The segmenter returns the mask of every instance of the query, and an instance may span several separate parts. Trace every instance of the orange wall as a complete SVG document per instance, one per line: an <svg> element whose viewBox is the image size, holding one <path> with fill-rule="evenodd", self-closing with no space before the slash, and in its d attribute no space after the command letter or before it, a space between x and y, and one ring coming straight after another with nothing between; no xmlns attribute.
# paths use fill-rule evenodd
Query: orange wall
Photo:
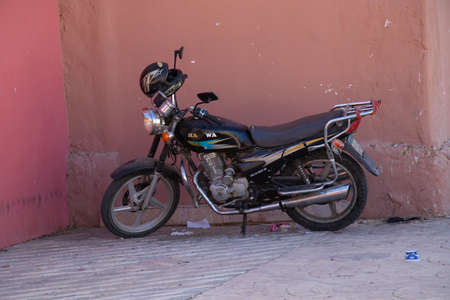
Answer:
<svg viewBox="0 0 450 300"><path fill-rule="evenodd" d="M0 182L0 248L45 234L57 231L68 225L68 218L66 200L65 161L68 148L66 111L65 109L61 50L58 27L57 2L53 0L35 1L1 0L0 5L0 37L2 42L0 49L0 123L0 139L1 143L0 160L2 174Z"/></svg>
<svg viewBox="0 0 450 300"><path fill-rule="evenodd" d="M445 37L447 41L440 52L449 51L447 33L436 33L436 27L447 25L449 11L439 12L441 23L429 25L429 15L438 11L436 6L428 7L422 0L374 1L367 0L279 1L180 1L60 0L61 28L63 44L71 153L68 160L69 198L73 220L79 224L94 224L98 218L98 202L109 179L103 177L121 162L146 153L151 141L143 129L140 108L150 104L138 88L138 76L144 67L155 60L172 61L173 49L185 45L185 58L178 66L190 76L178 95L182 106L194 104L196 92L213 90L221 100L208 106L209 111L247 124L277 124L303 116L328 110L333 104L370 98L383 99L383 106L379 115L364 120L357 136L380 166L383 174L378 178L370 177L370 198L365 217L382 217L392 215L436 215L450 212L450 207L442 177L449 175L446 154L449 125L435 120L436 114L448 116L448 105L445 112L431 96L430 86L439 82L448 72L444 69L439 78L432 78L429 67L433 59L439 61L437 46L427 42ZM449 8L444 0L432 2L441 7ZM448 96L443 95L439 103L448 103ZM436 135L439 126L448 128ZM88 206L91 216L83 216Z"/></svg>

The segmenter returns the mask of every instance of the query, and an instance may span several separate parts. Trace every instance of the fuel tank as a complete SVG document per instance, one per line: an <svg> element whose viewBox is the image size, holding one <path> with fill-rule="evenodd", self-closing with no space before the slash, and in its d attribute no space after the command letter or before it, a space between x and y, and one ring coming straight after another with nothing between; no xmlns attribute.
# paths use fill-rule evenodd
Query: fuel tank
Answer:
<svg viewBox="0 0 450 300"><path fill-rule="evenodd" d="M179 122L175 132L177 139L183 143L187 147L196 152L221 151L235 151L244 150L254 145L248 131L248 127L233 121L218 117L208 114L202 118L194 117L187 118Z"/></svg>

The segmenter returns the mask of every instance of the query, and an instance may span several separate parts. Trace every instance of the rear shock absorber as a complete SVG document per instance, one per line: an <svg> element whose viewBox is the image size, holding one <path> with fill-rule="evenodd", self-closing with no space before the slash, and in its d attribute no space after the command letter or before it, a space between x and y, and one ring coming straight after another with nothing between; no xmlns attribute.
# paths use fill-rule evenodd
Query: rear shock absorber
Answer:
<svg viewBox="0 0 450 300"><path fill-rule="evenodd" d="M300 176L301 174L301 176L304 180L306 184L310 184L311 183L310 180L306 174L306 173L302 165L301 164L297 166L297 171Z"/></svg>

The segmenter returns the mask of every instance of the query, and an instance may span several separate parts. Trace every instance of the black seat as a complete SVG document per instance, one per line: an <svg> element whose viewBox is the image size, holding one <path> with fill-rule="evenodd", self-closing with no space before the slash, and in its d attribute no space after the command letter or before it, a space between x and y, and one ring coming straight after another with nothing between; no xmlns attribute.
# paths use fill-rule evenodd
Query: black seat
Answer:
<svg viewBox="0 0 450 300"><path fill-rule="evenodd" d="M287 123L268 127L264 126L250 126L250 133L257 146L266 148L280 146L290 144L309 138L319 137L323 136L323 131L326 124L331 119L343 116L343 110L340 109L309 116Z"/></svg>

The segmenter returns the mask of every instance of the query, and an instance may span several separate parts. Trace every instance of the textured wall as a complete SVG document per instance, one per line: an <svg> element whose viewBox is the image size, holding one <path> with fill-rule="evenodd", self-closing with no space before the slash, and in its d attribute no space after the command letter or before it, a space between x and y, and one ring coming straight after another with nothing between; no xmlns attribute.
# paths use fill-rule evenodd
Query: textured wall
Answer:
<svg viewBox="0 0 450 300"><path fill-rule="evenodd" d="M385 1L354 0L292 1L269 2L265 1L171 1L60 0L60 6L71 151L68 161L69 194L73 218L84 224L83 210L76 207L88 203L94 216L98 211L100 197L110 179L102 177L121 162L146 153L151 141L143 129L140 108L150 104L138 88L138 76L146 65L157 60L172 62L173 49L185 45L185 57L179 66L190 76L179 94L181 106L194 104L196 92L214 90L221 100L208 106L210 112L248 124L277 124L303 116L327 110L335 103L371 98L382 98L383 106L379 115L364 120L357 136L380 166L382 174L379 178L370 177L370 198L365 217L380 217L394 215L438 215L450 212L448 193L448 123L442 117L448 115L448 95L442 94L441 84L448 88L448 68L442 67L438 73L432 65L448 58L448 2L411 0ZM443 95L438 100L432 96L437 92ZM438 21L431 21L433 15L439 15ZM82 198L76 191L84 189ZM103 167L95 169L97 162ZM185 196L182 203L189 204Z"/></svg>
<svg viewBox="0 0 450 300"><path fill-rule="evenodd" d="M35 1L2 0L0 4L0 37L1 41L0 54L0 138L2 145L0 153L0 162L2 173L0 184L0 248L45 234L57 231L68 225L66 198L66 169L65 164L68 147L66 110L65 109L61 50L58 26L57 0Z"/></svg>
<svg viewBox="0 0 450 300"><path fill-rule="evenodd" d="M426 54L429 62L426 68L428 84L428 101L430 106L431 124L433 128L432 141L434 145L439 145L449 140L450 134L450 40L450 1L444 0L438 0L434 1L425 1L427 14L426 23L428 35L425 38Z"/></svg>

